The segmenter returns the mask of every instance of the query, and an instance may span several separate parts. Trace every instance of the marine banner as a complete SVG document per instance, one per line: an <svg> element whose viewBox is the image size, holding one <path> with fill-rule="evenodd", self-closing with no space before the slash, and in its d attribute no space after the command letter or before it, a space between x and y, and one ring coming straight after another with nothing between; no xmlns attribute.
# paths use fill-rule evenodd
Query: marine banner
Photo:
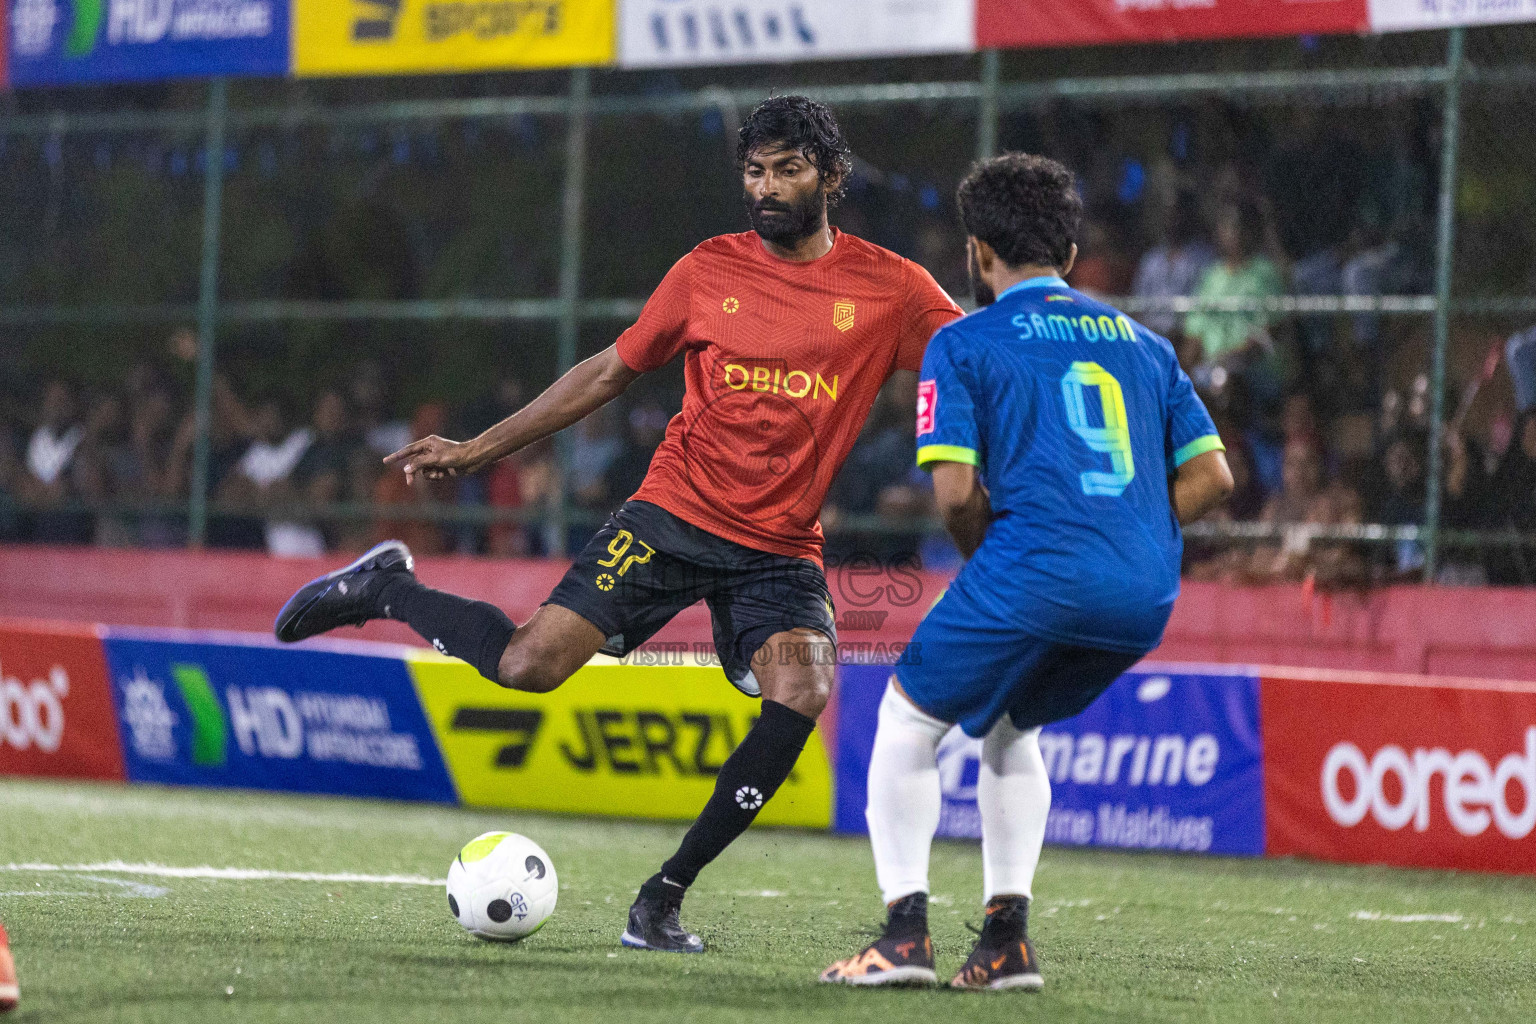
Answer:
<svg viewBox="0 0 1536 1024"><path fill-rule="evenodd" d="M420 73L611 64L614 56L614 0L294 0L294 72L301 76Z"/></svg>
<svg viewBox="0 0 1536 1024"><path fill-rule="evenodd" d="M117 734L101 639L95 627L0 621L0 775L10 774L115 780L124 779L124 765Z"/></svg>
<svg viewBox="0 0 1536 1024"><path fill-rule="evenodd" d="M206 635L112 629L105 642L129 779L136 782L233 787L450 802L456 795L402 661L398 656L362 654L316 646L283 649L272 642L218 643Z"/></svg>
<svg viewBox="0 0 1536 1024"><path fill-rule="evenodd" d="M697 0L620 0L620 63L627 67L773 62L887 55L967 52L975 48L975 0L741 0L728 4Z"/></svg>
<svg viewBox="0 0 1536 1024"><path fill-rule="evenodd" d="M1122 677L1082 714L1044 728L1039 741L1053 790L1046 842L1057 844L1258 856L1264 854L1264 818L1258 680L1251 675L1183 668L1164 670L1145 666ZM879 700L890 673L885 667L843 668L840 693L837 829L863 832L866 780ZM960 838L979 838L982 830L975 796L982 743L955 729L940 743L938 758L943 797L939 835Z"/></svg>
<svg viewBox="0 0 1536 1024"><path fill-rule="evenodd" d="M713 791L720 766L752 726L761 704L734 691L718 668L678 666L589 665L551 694L535 695L500 689L463 663L424 652L409 659L411 674L463 803L470 805L587 814L686 820L695 817ZM758 823L827 828L831 818L832 780L825 746L813 735L789 780L763 808ZM744 806L762 802L762 795L753 790L736 794Z"/></svg>
<svg viewBox="0 0 1536 1024"><path fill-rule="evenodd" d="M283 75L289 71L289 0L3 0L9 7L9 60L11 85L25 86L215 75Z"/></svg>

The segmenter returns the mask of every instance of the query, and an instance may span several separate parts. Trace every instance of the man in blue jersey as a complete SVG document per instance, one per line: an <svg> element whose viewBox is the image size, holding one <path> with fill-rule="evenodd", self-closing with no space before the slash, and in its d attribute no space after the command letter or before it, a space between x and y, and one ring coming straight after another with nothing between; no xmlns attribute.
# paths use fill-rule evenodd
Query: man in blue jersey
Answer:
<svg viewBox="0 0 1536 1024"><path fill-rule="evenodd" d="M918 401L918 463L932 471L938 509L967 563L918 629L883 698L869 773L867 819L889 922L879 941L823 972L822 981L867 985L937 982L927 916L929 851L942 806L935 750L954 723L984 743L977 789L982 824L986 921L969 960L951 982L952 987L1038 989L1044 985L1027 931L1027 912L1050 804L1049 783L1037 741L1040 727L1078 713L1159 642L1178 592L1182 539L1180 527L1214 509L1233 488L1220 437L1167 340L1067 285L1082 209L1069 169L1047 158L1010 154L978 164L958 188L979 311L939 330L926 351Z"/></svg>

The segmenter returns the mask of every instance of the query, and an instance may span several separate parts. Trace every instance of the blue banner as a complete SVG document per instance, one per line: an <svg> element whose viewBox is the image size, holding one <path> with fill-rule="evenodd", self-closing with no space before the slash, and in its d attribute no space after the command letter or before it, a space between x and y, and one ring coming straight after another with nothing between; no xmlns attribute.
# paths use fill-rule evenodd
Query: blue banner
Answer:
<svg viewBox="0 0 1536 1024"><path fill-rule="evenodd" d="M290 66L289 0L2 0L10 5L10 85L19 87L107 81L226 75L284 75Z"/></svg>
<svg viewBox="0 0 1536 1024"><path fill-rule="evenodd" d="M129 779L134 782L251 788L447 802L455 802L456 794L402 659L335 651L189 642L142 632L113 630L104 642Z"/></svg>
<svg viewBox="0 0 1536 1024"><path fill-rule="evenodd" d="M1046 836L1047 843L1259 856L1264 851L1264 815L1258 679L1252 675L1193 671L1137 671L1122 676L1083 714L1043 729L1040 744L1053 792ZM844 667L840 676L835 827L842 831L863 832L866 780L879 700L891 670L872 667ZM938 835L979 839L981 830L975 794L982 744L955 729L942 742L937 753L944 800Z"/></svg>

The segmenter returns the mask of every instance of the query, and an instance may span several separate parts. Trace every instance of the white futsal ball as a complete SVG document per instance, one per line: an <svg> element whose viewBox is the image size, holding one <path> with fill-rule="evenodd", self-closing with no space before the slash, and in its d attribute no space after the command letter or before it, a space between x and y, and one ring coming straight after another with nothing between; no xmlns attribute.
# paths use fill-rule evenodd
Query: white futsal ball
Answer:
<svg viewBox="0 0 1536 1024"><path fill-rule="evenodd" d="M450 867L446 884L449 906L456 920L470 933L485 940L516 941L533 934L548 920L555 908L559 885L554 867L545 851L529 838L512 832L489 832L467 843Z"/></svg>

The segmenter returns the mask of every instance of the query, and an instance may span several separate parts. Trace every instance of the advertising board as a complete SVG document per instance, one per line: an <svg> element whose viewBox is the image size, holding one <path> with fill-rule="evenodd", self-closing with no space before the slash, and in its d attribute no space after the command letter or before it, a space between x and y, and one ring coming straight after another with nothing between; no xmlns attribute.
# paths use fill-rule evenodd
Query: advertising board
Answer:
<svg viewBox="0 0 1536 1024"><path fill-rule="evenodd" d="M589 665L552 693L536 695L498 688L464 663L423 653L410 659L410 671L464 804L587 814L686 820L695 817L713 791L720 765L752 727L761 705L732 689L718 668ZM831 815L832 783L828 756L819 735L813 735L791 776L758 816L759 823L827 828Z"/></svg>
<svg viewBox="0 0 1536 1024"><path fill-rule="evenodd" d="M887 55L969 52L975 48L975 0L734 0L727 4L697 0L620 0L620 63L627 67L645 67L791 61Z"/></svg>
<svg viewBox="0 0 1536 1024"><path fill-rule="evenodd" d="M52 85L87 82L225 75L283 75L289 71L289 0L7 0L10 14L8 47L11 83L16 86Z"/></svg>
<svg viewBox="0 0 1536 1024"><path fill-rule="evenodd" d="M294 72L301 76L420 73L608 64L614 57L614 0L294 0Z"/></svg>
<svg viewBox="0 0 1536 1024"><path fill-rule="evenodd" d="M5 622L0 624L0 775L9 774L114 780L124 779L124 765L119 743L101 640L95 627Z"/></svg>
<svg viewBox="0 0 1536 1024"><path fill-rule="evenodd" d="M1266 768L1265 795L1269 854L1307 856L1334 861L1527 873L1536 872L1536 684L1481 682L1317 679L1299 671L1294 676L1264 678L1262 706Z"/></svg>
<svg viewBox="0 0 1536 1024"><path fill-rule="evenodd" d="M1259 683L1252 675L1187 670L1158 671L1154 666L1125 674L1082 714L1044 728L1039 741L1053 791L1046 835L1048 843L1257 856L1264 854L1263 774L1259 722ZM872 667L844 667L841 678L836 828L845 831L864 831L863 807L878 704L891 670ZM943 801L938 835L959 838L980 838L981 824L975 796L982 743L954 729L939 746L938 759Z"/></svg>
<svg viewBox="0 0 1536 1024"><path fill-rule="evenodd" d="M105 642L129 779L136 782L235 787L452 802L456 795L401 658L249 644L196 642L139 631L110 631Z"/></svg>

